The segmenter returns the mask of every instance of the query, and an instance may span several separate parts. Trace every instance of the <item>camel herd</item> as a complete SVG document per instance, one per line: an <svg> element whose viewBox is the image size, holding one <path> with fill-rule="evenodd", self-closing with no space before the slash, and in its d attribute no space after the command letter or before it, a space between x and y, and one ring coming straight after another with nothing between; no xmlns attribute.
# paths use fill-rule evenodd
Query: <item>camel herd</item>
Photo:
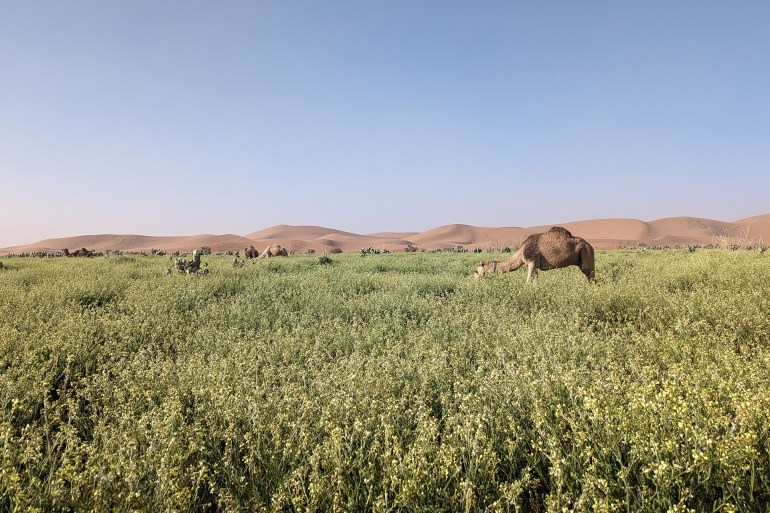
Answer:
<svg viewBox="0 0 770 513"><path fill-rule="evenodd" d="M288 256L288 250L277 243L266 247L260 257L263 258L281 256ZM67 257L92 257L101 255L94 250L90 250L83 248L70 252L66 247L59 255ZM244 254L247 259L257 258L261 254L252 245L244 250ZM152 255L166 255L165 251L159 250L152 250ZM57 256L56 253L44 254L44 256ZM195 256L195 251L204 254L196 249L193 253ZM174 252L175 256L178 256L179 252ZM110 255L110 251L107 251L106 255Z"/></svg>
<svg viewBox="0 0 770 513"><path fill-rule="evenodd" d="M62 252L65 257L91 257L95 256L95 251L87 250L89 249L83 248L79 249L71 253L69 251L66 247Z"/></svg>
<svg viewBox="0 0 770 513"><path fill-rule="evenodd" d="M478 266L474 275L477 279L487 275L514 271L525 265L528 267L527 282L531 282L536 278L539 270L547 270L577 265L590 282L595 282L594 248L583 238L574 236L563 227L554 226L546 232L533 234L526 238L519 249L508 259L501 261L482 261ZM261 254L253 245L244 249L244 254L247 259L288 256L287 249L278 244L272 244L265 248ZM200 269L200 253L196 250L193 254L193 262L177 262L181 272L189 272L190 268ZM69 257L93 257L96 252L82 248L70 253L67 248L62 251L63 255Z"/></svg>
<svg viewBox="0 0 770 513"><path fill-rule="evenodd" d="M252 244L249 248L244 248L244 254L247 259L260 258L267 258L281 256L288 256L288 252L287 249L278 244L272 244L265 248L261 255L259 253Z"/></svg>

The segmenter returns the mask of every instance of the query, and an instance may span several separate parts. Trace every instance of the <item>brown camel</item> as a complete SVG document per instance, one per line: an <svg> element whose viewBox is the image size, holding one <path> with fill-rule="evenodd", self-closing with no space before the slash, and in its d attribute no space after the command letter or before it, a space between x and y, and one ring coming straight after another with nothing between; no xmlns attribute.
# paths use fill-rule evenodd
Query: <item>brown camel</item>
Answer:
<svg viewBox="0 0 770 513"><path fill-rule="evenodd" d="M250 245L250 247L245 249L244 252L244 256L248 259L250 259L255 258L259 256L259 252L255 249L253 245Z"/></svg>
<svg viewBox="0 0 770 513"><path fill-rule="evenodd" d="M66 247L62 252L64 256L69 257L78 257L82 256L87 257L94 257L94 252L85 248L78 249L71 254Z"/></svg>
<svg viewBox="0 0 770 513"><path fill-rule="evenodd" d="M521 247L509 259L502 261L484 261L478 267L475 274L476 279L489 273L514 271L523 265L528 265L527 282L531 282L537 275L538 269L547 270L574 265L578 266L591 283L595 280L594 250L592 246L582 238L573 236L569 231L561 227L552 227L548 232L533 234L526 238Z"/></svg>
<svg viewBox="0 0 770 513"><path fill-rule="evenodd" d="M281 256L288 256L288 251L284 248L278 244L274 244L267 247L261 254L260 258L265 258Z"/></svg>

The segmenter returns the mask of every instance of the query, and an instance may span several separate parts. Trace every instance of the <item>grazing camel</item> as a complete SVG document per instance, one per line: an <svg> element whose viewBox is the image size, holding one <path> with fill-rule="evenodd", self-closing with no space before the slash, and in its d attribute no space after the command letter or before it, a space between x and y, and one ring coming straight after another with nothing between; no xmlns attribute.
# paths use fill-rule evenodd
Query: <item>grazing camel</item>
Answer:
<svg viewBox="0 0 770 513"><path fill-rule="evenodd" d="M267 247L263 252L259 258L265 258L281 256L288 256L288 251L284 248L278 244L274 244Z"/></svg>
<svg viewBox="0 0 770 513"><path fill-rule="evenodd" d="M192 252L192 260L188 261L183 258L177 258L175 262L175 267L180 273L187 274L201 273L206 274L208 273L208 269L201 269L201 256L204 252L198 248ZM202 265L206 266L209 264L205 263Z"/></svg>
<svg viewBox="0 0 770 513"><path fill-rule="evenodd" d="M255 249L253 245L250 245L250 247L244 249L244 256L249 259L255 258L259 256L259 252Z"/></svg>
<svg viewBox="0 0 770 513"><path fill-rule="evenodd" d="M561 227L552 227L548 232L533 234L526 238L519 250L508 259L501 262L497 261L484 261L478 267L475 274L477 279L487 274L498 272L508 272L516 270L523 265L528 265L527 283L531 281L537 277L538 269L546 270L574 265L578 266L591 283L595 280L594 250L592 246L582 238L573 236L569 231Z"/></svg>
<svg viewBox="0 0 770 513"><path fill-rule="evenodd" d="M78 249L71 254L66 247L62 252L64 256L69 257L78 257L82 256L87 257L94 257L94 252L85 248Z"/></svg>

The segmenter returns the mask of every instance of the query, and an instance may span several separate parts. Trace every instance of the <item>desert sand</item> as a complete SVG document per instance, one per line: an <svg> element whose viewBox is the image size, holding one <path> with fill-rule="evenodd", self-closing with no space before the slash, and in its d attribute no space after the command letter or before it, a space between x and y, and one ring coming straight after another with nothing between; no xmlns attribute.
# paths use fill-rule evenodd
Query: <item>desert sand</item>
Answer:
<svg viewBox="0 0 770 513"><path fill-rule="evenodd" d="M186 252L207 245L214 252L241 251L253 244L260 252L268 245L278 243L293 253L302 253L311 250L320 253L338 248L345 252L356 252L369 247L392 251L403 251L408 245L423 250L441 249L461 246L470 250L477 248L485 249L517 246L530 234L547 230L551 225L527 227L480 227L461 224L449 224L423 232L386 232L367 234L359 234L317 226L301 226L279 225L240 236L232 234L219 235L205 234L189 236L155 236L110 234L86 235L42 240L34 243L0 249L0 255L36 252L58 252L65 248L72 250L83 247L97 251L149 252L153 249ZM558 223L576 235L584 238L598 249L611 249L636 246L640 244L669 247L692 245L752 245L758 243L770 244L770 213L730 222L691 217L677 217L646 221L631 219L599 219Z"/></svg>

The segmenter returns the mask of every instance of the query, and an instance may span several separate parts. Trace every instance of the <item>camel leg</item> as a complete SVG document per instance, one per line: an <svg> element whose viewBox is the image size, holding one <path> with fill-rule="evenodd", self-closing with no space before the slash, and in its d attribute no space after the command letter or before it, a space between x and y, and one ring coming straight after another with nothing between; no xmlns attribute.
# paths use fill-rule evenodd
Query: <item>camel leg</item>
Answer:
<svg viewBox="0 0 770 513"><path fill-rule="evenodd" d="M593 251L588 249L584 247L581 251L581 255L580 262L581 271L585 274L589 282L595 282L595 271L594 256Z"/></svg>
<svg viewBox="0 0 770 513"><path fill-rule="evenodd" d="M534 262L530 262L532 263L528 263L528 270L527 283L529 283L533 281L537 278L537 269Z"/></svg>

